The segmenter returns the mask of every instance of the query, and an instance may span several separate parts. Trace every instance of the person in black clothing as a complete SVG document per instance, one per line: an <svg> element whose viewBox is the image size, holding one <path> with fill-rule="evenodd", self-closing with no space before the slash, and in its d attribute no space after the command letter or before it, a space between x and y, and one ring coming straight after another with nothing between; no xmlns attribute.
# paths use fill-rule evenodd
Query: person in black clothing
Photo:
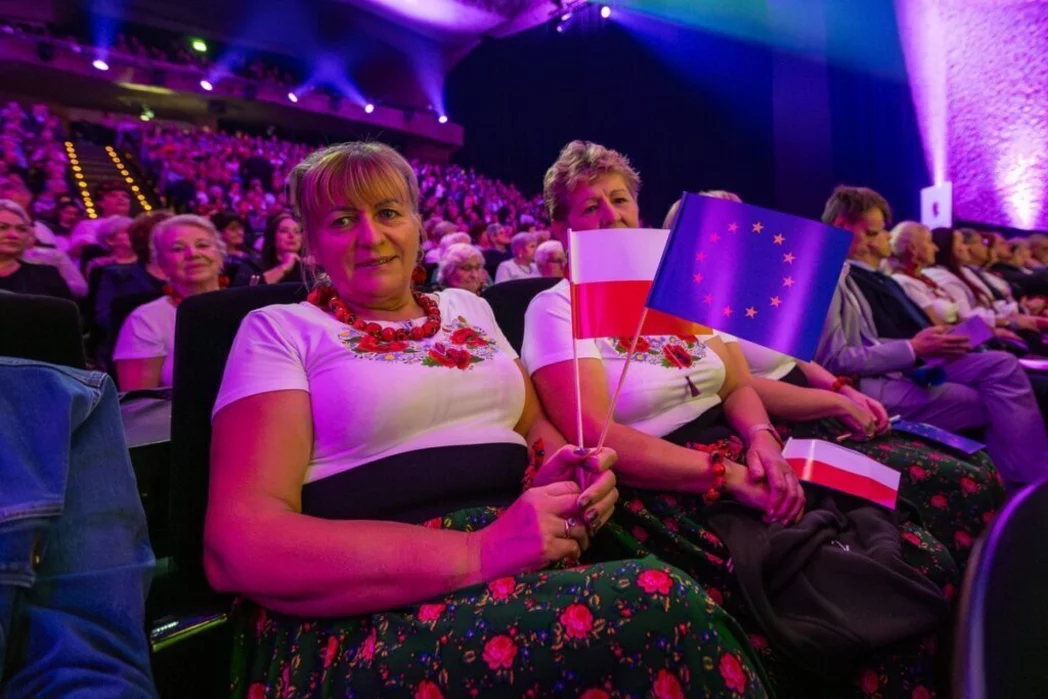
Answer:
<svg viewBox="0 0 1048 699"><path fill-rule="evenodd" d="M299 258L302 246L302 237L298 223L290 213L284 212L273 216L267 221L261 255L258 261L248 258L242 260L233 282L233 286L246 286L260 284L276 284L284 282L302 281L303 277L302 269Z"/></svg>
<svg viewBox="0 0 1048 699"><path fill-rule="evenodd" d="M51 296L72 300L74 296L56 268L49 265L37 265L24 262L20 258L29 245L31 238L31 221L25 210L12 200L0 200L0 289L11 292Z"/></svg>
<svg viewBox="0 0 1048 699"><path fill-rule="evenodd" d="M258 266L257 254L245 244L245 220L232 211L214 212L209 219L219 233L226 247L223 274L230 279L235 279L242 264L246 261Z"/></svg>
<svg viewBox="0 0 1048 699"><path fill-rule="evenodd" d="M990 266L991 270L1006 280L1012 288L1014 294L1019 297L1034 296L1048 296L1048 273L1041 271L1036 272L1028 269L1017 263L1013 258L1014 252L1014 244L999 234L991 234L995 237L993 247L995 254L996 262Z"/></svg>

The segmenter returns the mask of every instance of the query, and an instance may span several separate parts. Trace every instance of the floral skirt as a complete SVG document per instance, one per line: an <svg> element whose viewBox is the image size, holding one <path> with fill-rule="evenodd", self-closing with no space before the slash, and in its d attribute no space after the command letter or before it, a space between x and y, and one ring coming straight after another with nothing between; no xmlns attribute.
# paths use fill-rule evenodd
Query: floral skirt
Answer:
<svg viewBox="0 0 1048 699"><path fill-rule="evenodd" d="M730 552L713 530L705 524L702 516L703 504L700 497L662 494L620 486L620 500L614 516L595 543L603 556L628 557L654 556L680 569L702 584L708 594L740 623L759 655L773 691L781 699L800 699L860 697L935 697L947 659L936 657L935 650L944 640L936 638L918 639L874 652L837 680L808 674L786 663L770 644L749 612L731 570ZM958 570L948 551L927 531L911 522L899 526L904 560L941 588L948 599L954 598L959 582ZM729 451L741 449L742 443L735 439L726 445Z"/></svg>
<svg viewBox="0 0 1048 699"><path fill-rule="evenodd" d="M983 450L969 457L909 434L890 432L867 442L846 441L842 444L900 472L900 496L915 506L921 518L921 525L947 548L962 572L971 553L973 543L992 520L1005 498L1004 488L994 465ZM812 437L832 440L842 430L833 420L793 425L789 430L780 428L784 436Z"/></svg>
<svg viewBox="0 0 1048 699"><path fill-rule="evenodd" d="M304 619L277 614L242 599L234 610L235 637L231 690L235 697L413 697L417 698L526 696L637 697L766 697L765 680L758 658L738 625L690 577L652 557L506 577L457 591L425 603L392 611L346 618ZM481 528L497 517L497 510L488 508L459 512L441 519L440 527L461 530Z"/></svg>

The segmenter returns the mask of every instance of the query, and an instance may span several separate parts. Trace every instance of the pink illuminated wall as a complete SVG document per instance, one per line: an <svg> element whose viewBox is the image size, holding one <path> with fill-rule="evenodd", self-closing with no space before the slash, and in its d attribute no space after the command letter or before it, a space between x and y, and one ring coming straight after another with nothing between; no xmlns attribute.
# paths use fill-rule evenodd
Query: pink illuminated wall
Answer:
<svg viewBox="0 0 1048 699"><path fill-rule="evenodd" d="M937 183L946 178L954 182L955 216L959 218L1026 229L1048 229L1048 9L1048 0L896 0L897 16L930 172Z"/></svg>

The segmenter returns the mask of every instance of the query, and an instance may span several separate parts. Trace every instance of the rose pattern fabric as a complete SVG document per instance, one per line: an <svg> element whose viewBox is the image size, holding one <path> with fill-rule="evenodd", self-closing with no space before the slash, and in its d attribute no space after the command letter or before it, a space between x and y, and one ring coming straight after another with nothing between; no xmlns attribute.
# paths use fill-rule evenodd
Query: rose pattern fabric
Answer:
<svg viewBox="0 0 1048 699"><path fill-rule="evenodd" d="M468 324L464 317L459 316L444 324L441 329L434 337L423 340L384 341L351 328L339 332L339 341L357 357L372 361L395 362L405 364L420 364L427 367L444 368L468 371L476 364L492 359L499 351L493 338L477 327Z"/></svg>
<svg viewBox="0 0 1048 699"><path fill-rule="evenodd" d="M708 351L708 347L694 335L681 335L677 336L640 336L632 360L674 369L686 369L705 358ZM632 337L621 337L607 339L617 353L626 356L629 352Z"/></svg>

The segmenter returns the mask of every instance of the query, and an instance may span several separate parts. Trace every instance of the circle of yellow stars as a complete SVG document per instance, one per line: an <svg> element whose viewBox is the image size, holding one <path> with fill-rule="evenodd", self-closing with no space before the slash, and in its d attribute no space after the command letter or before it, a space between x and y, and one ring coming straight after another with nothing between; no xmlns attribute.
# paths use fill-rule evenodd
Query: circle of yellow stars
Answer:
<svg viewBox="0 0 1048 699"><path fill-rule="evenodd" d="M755 319L761 311L755 306L747 306L744 311L745 317L749 319ZM782 263L792 265L797 258L790 250L782 254ZM774 234L772 238L772 245L785 246L787 238L781 234ZM782 301L782 296L776 295L769 298L769 306L775 308L781 307ZM760 221L752 224L751 233L758 235L763 234L765 228ZM794 281L792 275L782 277L782 286L785 290L793 287ZM724 317L731 317L735 312L731 305L727 305L720 311ZM733 222L726 227L729 234L736 235L739 230L739 225ZM711 244L717 244L721 239L721 235L715 232L709 235L708 239ZM706 279L702 273L696 272L693 276L693 283L700 284ZM706 252L698 252L695 257L697 263L705 262L707 257ZM713 294L705 294L702 301L707 305L713 305Z"/></svg>

